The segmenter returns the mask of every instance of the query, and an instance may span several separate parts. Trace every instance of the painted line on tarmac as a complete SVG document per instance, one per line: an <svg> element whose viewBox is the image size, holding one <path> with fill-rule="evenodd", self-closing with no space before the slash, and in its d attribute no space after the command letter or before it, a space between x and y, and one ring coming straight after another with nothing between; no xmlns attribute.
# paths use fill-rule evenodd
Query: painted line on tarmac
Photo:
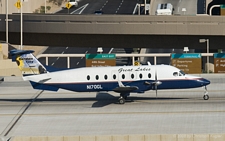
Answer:
<svg viewBox="0 0 225 141"><path fill-rule="evenodd" d="M156 112L110 112L106 113L108 112L100 113L102 112L90 113L56 113L48 114L50 113L42 114L25 114L22 116L26 116L28 117L33 116L37 117L35 116L60 116L77 115L131 115L135 114L136 115L145 114L149 115L147 114L167 114L165 115L173 114L171 115L176 114L195 114L212 113L224 113L225 111L225 110L220 110L216 111L178 111L172 112L172 111ZM13 114L1 115L0 113L1 116L11 116L15 114Z"/></svg>
<svg viewBox="0 0 225 141"><path fill-rule="evenodd" d="M15 114L15 117L13 119L8 125L2 133L3 134L4 132L4 136L8 136L8 135L13 128L23 115L25 115L25 113L30 106L31 106L33 102L35 102L36 99L42 94L44 90L42 90L42 91L38 93L34 99L33 98L31 102L29 102L29 104L24 108L23 112L22 109L17 113L22 112L19 114Z"/></svg>

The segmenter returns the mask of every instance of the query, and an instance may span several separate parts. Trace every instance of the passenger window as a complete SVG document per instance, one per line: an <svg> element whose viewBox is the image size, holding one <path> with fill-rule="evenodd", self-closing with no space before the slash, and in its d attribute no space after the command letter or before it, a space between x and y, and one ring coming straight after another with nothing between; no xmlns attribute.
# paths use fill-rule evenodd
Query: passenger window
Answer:
<svg viewBox="0 0 225 141"><path fill-rule="evenodd" d="M131 74L131 78L134 79L134 74Z"/></svg>
<svg viewBox="0 0 225 141"><path fill-rule="evenodd" d="M116 75L114 73L113 78L114 79L116 79Z"/></svg>
<svg viewBox="0 0 225 141"><path fill-rule="evenodd" d="M97 76L96 74L96 80L100 79L99 78L98 74Z"/></svg>
<svg viewBox="0 0 225 141"><path fill-rule="evenodd" d="M149 78L151 78L151 74L149 72L148 77Z"/></svg>
<svg viewBox="0 0 225 141"><path fill-rule="evenodd" d="M106 76L105 74L104 79L107 80L108 76L107 78L107 74Z"/></svg>
<svg viewBox="0 0 225 141"><path fill-rule="evenodd" d="M140 79L142 79L143 75L141 74L139 74Z"/></svg>
<svg viewBox="0 0 225 141"><path fill-rule="evenodd" d="M88 80L90 80L90 76L88 74L87 79Z"/></svg>
<svg viewBox="0 0 225 141"><path fill-rule="evenodd" d="M178 72L174 72L173 75L174 76L178 76Z"/></svg>
<svg viewBox="0 0 225 141"><path fill-rule="evenodd" d="M125 79L125 75L123 73L122 78L123 79Z"/></svg>

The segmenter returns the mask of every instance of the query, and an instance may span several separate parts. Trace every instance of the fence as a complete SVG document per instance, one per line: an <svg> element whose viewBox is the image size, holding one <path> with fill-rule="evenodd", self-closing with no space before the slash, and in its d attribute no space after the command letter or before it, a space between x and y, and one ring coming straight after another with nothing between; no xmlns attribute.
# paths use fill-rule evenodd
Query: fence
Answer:
<svg viewBox="0 0 225 141"><path fill-rule="evenodd" d="M116 57L131 57L132 59L132 63L134 66L135 58L136 57L154 57L154 63L156 66L157 62L157 58L160 57L170 57L171 55L171 53L162 53L158 54L116 54ZM48 65L48 58L51 57L66 57L67 59L67 68L70 68L70 58L73 57L85 57L85 54L39 54L41 55L37 55L37 59L45 57L46 59L46 65ZM201 53L201 56L204 57L209 56L213 56L214 53Z"/></svg>

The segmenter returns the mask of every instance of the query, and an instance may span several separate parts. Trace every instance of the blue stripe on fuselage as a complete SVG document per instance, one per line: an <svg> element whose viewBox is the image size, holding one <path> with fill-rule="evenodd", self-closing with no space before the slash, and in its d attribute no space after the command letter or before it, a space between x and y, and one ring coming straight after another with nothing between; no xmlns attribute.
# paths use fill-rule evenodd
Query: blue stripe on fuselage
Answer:
<svg viewBox="0 0 225 141"><path fill-rule="evenodd" d="M105 91L111 91L117 87L118 87L118 82L113 81L111 82L102 82L84 83L55 83L47 84L56 87L57 87L68 90L80 92L88 92ZM136 91L134 92L145 91L151 89L150 87L149 89L149 85L145 85L144 82L147 81L151 83L154 81L146 80L140 80L142 81L137 81L121 82L126 86L137 86L139 89Z"/></svg>
<svg viewBox="0 0 225 141"><path fill-rule="evenodd" d="M112 81L110 82L99 82L81 83L45 83L45 85L50 85L48 86L56 87L68 90L80 92L87 92L106 91L111 91L115 88L118 87L118 82L116 81ZM201 87L209 84L210 82L208 81L209 83L204 83L206 80L202 78L197 78L199 79L182 79L158 80L162 82L163 83L156 88L159 89L179 89L192 88ZM153 80L141 80L137 81L121 82L126 86L137 86L139 89L133 92L141 92L154 89L153 85L146 85L145 83L146 81L150 83L150 84L155 81Z"/></svg>

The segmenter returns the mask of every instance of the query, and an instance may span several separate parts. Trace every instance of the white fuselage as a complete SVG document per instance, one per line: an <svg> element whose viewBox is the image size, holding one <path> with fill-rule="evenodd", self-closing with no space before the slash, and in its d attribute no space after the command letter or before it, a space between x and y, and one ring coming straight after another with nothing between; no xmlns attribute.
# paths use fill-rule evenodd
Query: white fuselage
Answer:
<svg viewBox="0 0 225 141"><path fill-rule="evenodd" d="M157 88L162 89L169 89L190 88L203 86L203 84L198 83L197 80L201 80L203 78L194 76L188 75L183 74L180 70L172 66L166 65L152 65L144 66L126 66L104 67L92 67L73 69L54 72L47 73L38 75L33 75L24 77L24 80L29 80L33 82L39 83L52 86L74 91L109 91L118 86L118 81L122 82L126 86L135 86L139 87L140 92L153 89L151 85L149 86L142 84L145 82L153 83L157 80L163 83Z"/></svg>

